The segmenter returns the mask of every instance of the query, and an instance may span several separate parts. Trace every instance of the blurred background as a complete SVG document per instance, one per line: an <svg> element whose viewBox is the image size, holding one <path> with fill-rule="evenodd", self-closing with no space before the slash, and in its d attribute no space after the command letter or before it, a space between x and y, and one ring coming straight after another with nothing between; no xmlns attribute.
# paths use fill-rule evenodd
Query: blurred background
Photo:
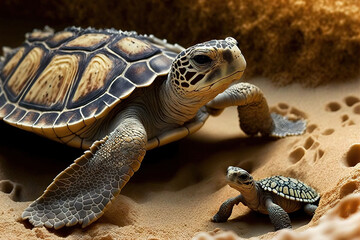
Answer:
<svg viewBox="0 0 360 240"><path fill-rule="evenodd" d="M143 34L153 34L160 38L165 38L172 43L178 43L186 47L199 42L216 38L235 37L238 41L248 63L245 79L255 76L263 76L268 78L278 85L283 85L293 82L298 82L305 86L315 86L333 81L345 81L359 76L360 70L360 1L356 0L245 0L175 0L109 0L105 1L89 0L59 0L55 1L41 0L26 1L20 0L0 0L0 45L14 47L18 46L23 42L24 34L35 28L43 28L46 24L59 31L67 26L74 26L104 28L113 28L125 30L133 30Z"/></svg>

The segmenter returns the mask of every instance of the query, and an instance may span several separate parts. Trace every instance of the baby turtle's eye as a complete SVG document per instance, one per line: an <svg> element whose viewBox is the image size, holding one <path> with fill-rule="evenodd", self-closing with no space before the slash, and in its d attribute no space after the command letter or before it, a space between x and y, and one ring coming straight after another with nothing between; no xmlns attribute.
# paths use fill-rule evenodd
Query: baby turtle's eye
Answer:
<svg viewBox="0 0 360 240"><path fill-rule="evenodd" d="M247 180L248 179L248 175L246 174L241 174L239 177L240 180Z"/></svg>
<svg viewBox="0 0 360 240"><path fill-rule="evenodd" d="M193 60L198 64L207 64L212 62L212 60L209 56L205 55L197 55L193 57Z"/></svg>

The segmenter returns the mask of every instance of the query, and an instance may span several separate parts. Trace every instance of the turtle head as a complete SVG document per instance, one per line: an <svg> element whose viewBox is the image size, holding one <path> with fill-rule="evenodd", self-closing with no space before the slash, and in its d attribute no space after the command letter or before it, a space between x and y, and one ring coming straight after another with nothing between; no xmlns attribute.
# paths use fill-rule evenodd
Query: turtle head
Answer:
<svg viewBox="0 0 360 240"><path fill-rule="evenodd" d="M237 45L237 41L233 38L229 37L224 40L214 40L198 44L184 50L177 56L173 62L169 77L170 77L171 84L178 94L191 98L196 97L205 98L209 98L208 101L224 90L233 82L240 79L246 67L246 62L240 50Z"/></svg>
<svg viewBox="0 0 360 240"><path fill-rule="evenodd" d="M252 176L247 171L243 169L238 167L234 167L230 166L229 168L228 166L226 178L229 185L231 187L239 191L249 190L253 188L255 184L255 182Z"/></svg>

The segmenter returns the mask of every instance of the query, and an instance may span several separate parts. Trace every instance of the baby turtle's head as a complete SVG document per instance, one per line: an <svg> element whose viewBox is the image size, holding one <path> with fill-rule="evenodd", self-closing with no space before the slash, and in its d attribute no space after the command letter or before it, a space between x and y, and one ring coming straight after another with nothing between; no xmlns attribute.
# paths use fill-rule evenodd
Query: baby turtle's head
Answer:
<svg viewBox="0 0 360 240"><path fill-rule="evenodd" d="M245 170L241 168L237 167L235 167L229 166L227 170L227 176L226 176L229 186L239 191L249 190L254 187L255 182L251 175Z"/></svg>
<svg viewBox="0 0 360 240"><path fill-rule="evenodd" d="M170 75L169 75L172 87L181 95L188 98L198 97L211 99L224 90L233 82L240 79L246 67L246 62L234 38L229 37L224 40L213 40L195 45L181 52L175 59L172 64Z"/></svg>

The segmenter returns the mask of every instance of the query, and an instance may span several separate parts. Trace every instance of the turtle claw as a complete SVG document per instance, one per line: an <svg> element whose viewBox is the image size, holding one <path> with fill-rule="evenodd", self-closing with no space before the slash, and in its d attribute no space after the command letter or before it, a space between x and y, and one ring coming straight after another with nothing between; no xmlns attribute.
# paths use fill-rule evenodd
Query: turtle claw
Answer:
<svg viewBox="0 0 360 240"><path fill-rule="evenodd" d="M278 137L280 138L288 136L300 135L303 134L306 129L306 121L302 119L301 119L294 121L288 119L288 118L281 115L273 112L272 114L271 112L271 117L273 120L274 127L269 136L274 137Z"/></svg>

